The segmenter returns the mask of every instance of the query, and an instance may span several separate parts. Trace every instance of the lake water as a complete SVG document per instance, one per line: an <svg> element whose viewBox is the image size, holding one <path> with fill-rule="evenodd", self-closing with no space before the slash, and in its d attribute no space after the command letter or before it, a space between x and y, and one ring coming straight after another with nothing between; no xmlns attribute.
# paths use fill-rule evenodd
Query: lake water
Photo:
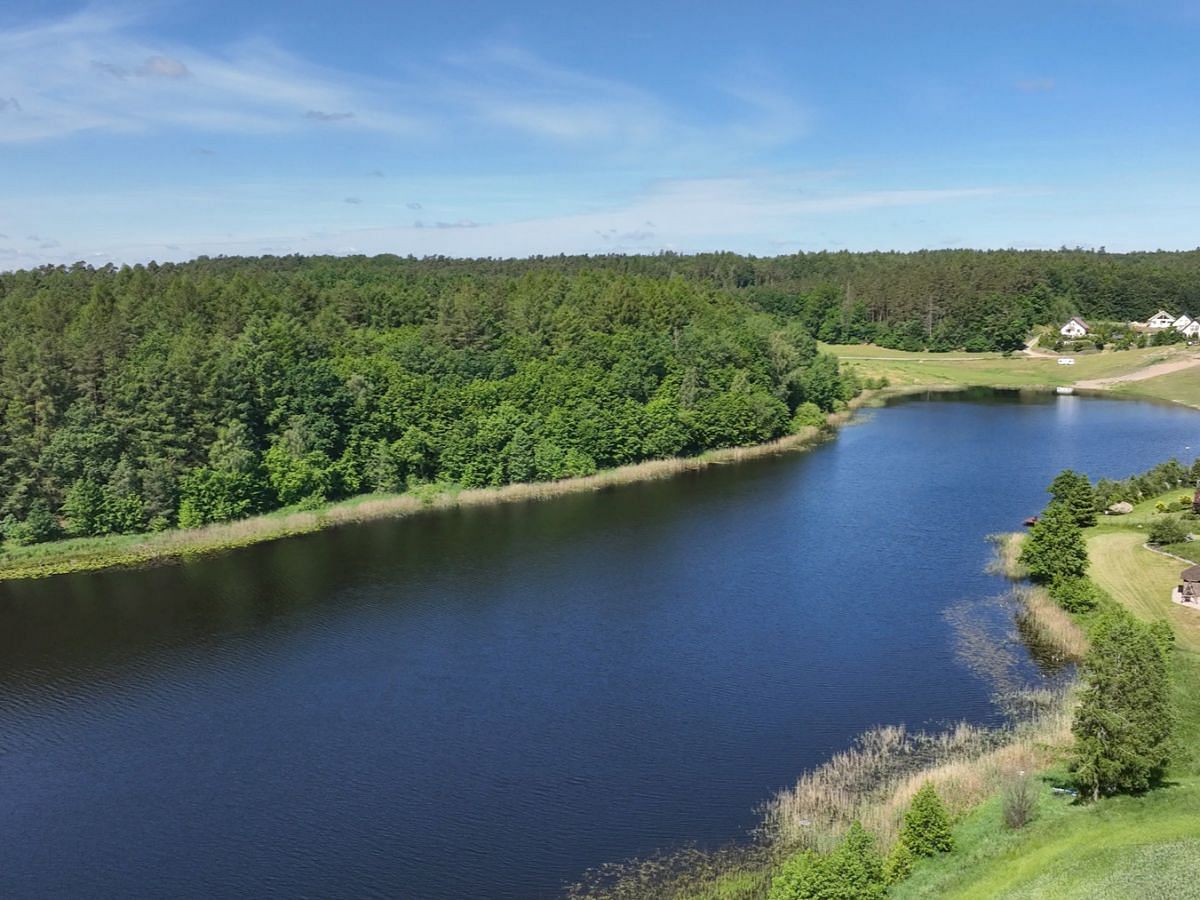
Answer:
<svg viewBox="0 0 1200 900"><path fill-rule="evenodd" d="M1200 456L1200 414L1181 408L1075 397L978 394L974 400L943 395L880 409L816 450L555 501L433 514L302 537L186 565L0 585L0 897L550 897L591 866L693 841L712 846L736 838L757 822L755 806L871 726L899 722L932 727L954 720L995 721L989 686L960 660L945 609L999 592L999 581L983 574L989 531L1010 530L1045 504L1044 487L1061 467L1119 477L1174 456Z"/></svg>

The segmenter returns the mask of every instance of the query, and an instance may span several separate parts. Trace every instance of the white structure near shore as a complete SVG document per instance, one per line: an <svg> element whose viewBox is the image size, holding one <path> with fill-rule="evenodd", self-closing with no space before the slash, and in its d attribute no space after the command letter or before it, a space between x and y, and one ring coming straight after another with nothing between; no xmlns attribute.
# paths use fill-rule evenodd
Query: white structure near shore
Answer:
<svg viewBox="0 0 1200 900"><path fill-rule="evenodd" d="M1065 337L1072 338L1079 338L1087 335L1089 331L1089 327L1085 321L1078 317L1073 317L1065 324L1060 329L1060 334Z"/></svg>
<svg viewBox="0 0 1200 900"><path fill-rule="evenodd" d="M1146 327L1151 330L1165 330L1172 327L1178 316L1161 309L1147 321Z"/></svg>

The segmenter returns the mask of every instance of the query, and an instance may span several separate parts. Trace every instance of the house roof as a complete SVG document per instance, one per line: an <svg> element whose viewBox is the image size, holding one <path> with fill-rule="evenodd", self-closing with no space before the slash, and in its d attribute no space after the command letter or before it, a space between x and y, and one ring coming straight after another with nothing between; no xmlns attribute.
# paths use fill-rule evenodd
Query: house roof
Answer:
<svg viewBox="0 0 1200 900"><path fill-rule="evenodd" d="M1174 314L1162 309L1161 309L1149 318L1156 318L1160 316L1165 316L1169 317L1173 320L1176 318Z"/></svg>
<svg viewBox="0 0 1200 900"><path fill-rule="evenodd" d="M1090 326L1081 318L1076 316L1069 319L1067 324L1070 324L1071 322L1075 322L1079 324L1086 329L1090 329Z"/></svg>
<svg viewBox="0 0 1200 900"><path fill-rule="evenodd" d="M1187 569L1182 573L1181 577L1184 582L1190 582L1195 583L1200 582L1200 564Z"/></svg>

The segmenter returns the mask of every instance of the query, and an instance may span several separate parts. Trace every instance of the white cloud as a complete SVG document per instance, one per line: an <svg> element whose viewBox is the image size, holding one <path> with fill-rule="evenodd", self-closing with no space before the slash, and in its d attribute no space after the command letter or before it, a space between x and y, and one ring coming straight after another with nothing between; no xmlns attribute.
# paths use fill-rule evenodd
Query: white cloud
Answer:
<svg viewBox="0 0 1200 900"><path fill-rule="evenodd" d="M283 132L313 125L313 121L349 121L357 128L408 135L426 132L423 121L395 113L368 86L308 64L266 43L248 42L218 53L140 37L132 20L109 12L87 10L66 18L0 34L0 82L12 96L0 125L0 143L54 138L90 129L132 133L173 126L220 132Z"/></svg>

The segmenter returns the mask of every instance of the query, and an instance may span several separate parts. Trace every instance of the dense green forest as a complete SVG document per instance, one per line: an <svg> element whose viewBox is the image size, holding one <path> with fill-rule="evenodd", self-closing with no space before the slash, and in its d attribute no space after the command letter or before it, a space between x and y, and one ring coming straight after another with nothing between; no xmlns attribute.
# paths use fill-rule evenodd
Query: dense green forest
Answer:
<svg viewBox="0 0 1200 900"><path fill-rule="evenodd" d="M765 259L730 254L536 258L527 260L289 257L199 259L190 263L94 269L82 264L0 274L0 530L12 542L204 524L286 506L434 482L479 486L586 474L607 466L771 439L852 397L859 387L815 341L866 341L910 349L1014 349L1033 325L1075 315L1120 319L1144 317L1159 307L1200 312L1200 252L1139 254L947 251L909 254L805 254Z"/></svg>
<svg viewBox="0 0 1200 900"><path fill-rule="evenodd" d="M188 265L127 268L49 268L0 276L0 399L0 515L7 540L27 544L67 534L91 535L204 524L285 506L434 482L479 486L589 474L601 467L761 441L789 433L796 410L809 419L854 395L856 388L798 323L784 321L705 281L634 274L599 268L371 259L201 260Z"/></svg>

